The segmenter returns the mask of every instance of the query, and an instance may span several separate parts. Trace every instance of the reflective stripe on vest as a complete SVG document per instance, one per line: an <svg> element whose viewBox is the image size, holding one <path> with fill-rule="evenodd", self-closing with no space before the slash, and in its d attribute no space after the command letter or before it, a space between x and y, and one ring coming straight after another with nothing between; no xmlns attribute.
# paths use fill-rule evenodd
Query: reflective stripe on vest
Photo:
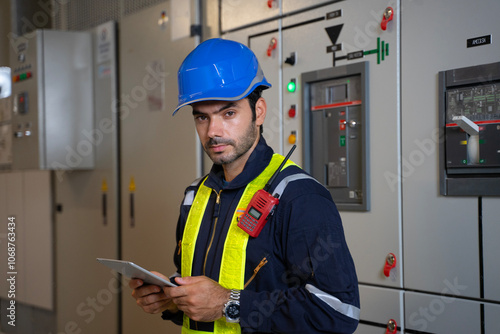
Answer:
<svg viewBox="0 0 500 334"><path fill-rule="evenodd" d="M234 289L241 290L244 288L246 253L246 248L249 235L237 226L237 218L241 215L234 211L231 222L225 241L220 268L219 279L219 284L228 289ZM187 220L182 239L181 272L183 277L191 275L196 242L205 211L207 205L212 191L212 189L204 185L206 178L199 188L193 201ZM283 161L284 157L278 154L274 154L269 164L264 171L247 185L236 208L246 208L253 196L258 190L263 188L272 175ZM227 323L223 317L214 322L214 333L241 333L241 328L239 324L231 323ZM182 334L187 334L208 333L189 329L189 318L184 314ZM291 165L296 165L292 162L288 161L283 168L285 168Z"/></svg>

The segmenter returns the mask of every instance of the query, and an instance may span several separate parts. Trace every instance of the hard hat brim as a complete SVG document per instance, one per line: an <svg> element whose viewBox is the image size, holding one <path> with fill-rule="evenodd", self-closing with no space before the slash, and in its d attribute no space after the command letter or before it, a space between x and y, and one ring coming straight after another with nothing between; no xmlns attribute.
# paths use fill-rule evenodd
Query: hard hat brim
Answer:
<svg viewBox="0 0 500 334"><path fill-rule="evenodd" d="M236 96L220 96L220 94L213 94L213 92L208 92L202 96L196 98L192 98L188 99L184 102L178 104L178 106L174 110L172 116L176 114L178 110L184 107L198 102L209 101L237 101L243 99L253 92L255 88L261 86L264 90L273 87L265 78L257 78L257 76L254 80L255 82L247 89L242 93Z"/></svg>

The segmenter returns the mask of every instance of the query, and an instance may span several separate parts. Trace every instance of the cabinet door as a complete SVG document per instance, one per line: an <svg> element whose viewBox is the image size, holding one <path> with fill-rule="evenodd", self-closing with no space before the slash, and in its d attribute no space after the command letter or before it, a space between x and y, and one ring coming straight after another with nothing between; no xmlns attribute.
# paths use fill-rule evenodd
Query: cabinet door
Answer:
<svg viewBox="0 0 500 334"><path fill-rule="evenodd" d="M363 324L365 323L360 323L357 328L355 332L357 334L385 334L387 333L387 329L382 326L378 326ZM395 332L398 333L402 333L399 331Z"/></svg>
<svg viewBox="0 0 500 334"><path fill-rule="evenodd" d="M420 331L427 333L481 333L481 327L480 310L481 306L479 302L459 299L459 298L442 295L431 295L419 293L405 292L405 328L409 330Z"/></svg>
<svg viewBox="0 0 500 334"><path fill-rule="evenodd" d="M3 299L2 306L7 308L11 300L16 300L17 319L16 323L23 332L33 332L37 329L49 331L53 330L55 305L54 298L56 291L53 261L54 257L53 226L53 203L51 181L51 171L0 172L0 216L3 222L0 229L0 250L5 257L0 266L7 278L14 278L14 287L10 284L1 284L0 295ZM13 320L7 318L3 324L8 328L7 321ZM23 319L36 319L33 321L23 321Z"/></svg>
<svg viewBox="0 0 500 334"><path fill-rule="evenodd" d="M404 261L405 288L441 293L447 283L456 281L468 289L459 291L462 296L480 297L478 209L478 198L469 197L439 196L439 144L442 139L439 135L438 108L439 99L438 75L439 71L490 63L498 61L499 45L495 44L467 48L467 39L487 34L500 35L500 26L494 23L500 7L500 2L493 0L484 0L473 2L440 1L433 4L432 9L420 2L402 0L401 7L405 14L401 30L402 50L402 120L402 168L400 176L403 185Z"/></svg>
<svg viewBox="0 0 500 334"><path fill-rule="evenodd" d="M7 254L8 241L7 237L9 232L7 223L9 218L15 216L15 212L10 208L8 199L17 195L10 192L11 188L10 186L10 182L8 179L11 173L5 173L1 172L0 175L0 218L4 223L0 224L0 254ZM0 297L8 300L8 293L9 289L8 284L0 284ZM8 261L3 260L0 263L0 269L3 274L9 272L8 267Z"/></svg>
<svg viewBox="0 0 500 334"><path fill-rule="evenodd" d="M105 333L116 333L118 329L120 288L119 280L113 272L97 262L96 257L111 258L118 258L118 146L118 129L116 109L117 83L117 71L116 28L114 22L109 22L92 29L94 52L93 82L95 110L93 114L93 126L91 130L83 132L86 140L79 141L81 145L93 146L95 157L95 168L87 171L65 171L61 170L53 172L53 194L56 205L54 234L55 238L55 257L57 321L57 333L67 331L71 328L79 328L82 332Z"/></svg>
<svg viewBox="0 0 500 334"><path fill-rule="evenodd" d="M500 234L500 199L483 197L482 200L482 207L483 211L482 215L483 235L483 246L484 288L484 298L490 300L500 301L500 287L498 283L500 280L500 262L497 255L500 254L500 245L498 241L498 237Z"/></svg>
<svg viewBox="0 0 500 334"><path fill-rule="evenodd" d="M399 328L402 328L404 317L403 304L403 292L399 290L377 287L361 285L359 290L360 292L361 314L360 319L361 323L377 325L382 328L390 326L390 322ZM385 333L381 328L379 333ZM356 333L361 329L359 327ZM362 334L365 331L361 331Z"/></svg>
<svg viewBox="0 0 500 334"><path fill-rule="evenodd" d="M310 0L306 1L298 0L281 0L282 2L282 10L283 14L288 14L297 11L305 10L305 9L313 7L320 6L333 1L325 0Z"/></svg>
<svg viewBox="0 0 500 334"><path fill-rule="evenodd" d="M297 143L299 148L294 155L294 160L302 164L303 122L304 110L302 110L304 93L300 85L302 73L321 70L361 62L368 62L368 121L369 165L370 171L367 176L371 189L371 209L367 212L356 212L340 211L348 243L355 262L360 283L366 283L389 286L402 287L401 214L401 195L400 182L396 179L386 180L386 173L397 175L399 167L400 141L400 114L398 94L398 66L399 32L397 28L400 20L397 12L385 31L380 28L381 15L388 5L387 1L347 2L343 1L288 17L283 19L283 53L282 62L294 51L297 55L297 62L293 66L283 63L283 88L291 78L297 78L299 86L294 94L283 89L284 127L284 152L289 148L288 137L295 130L297 134ZM396 267L391 270L388 277L383 275L386 258L391 252L396 258ZM288 117L287 112L291 105L297 105L296 117ZM361 58L348 59L348 54L361 50ZM329 46L342 44L338 51L326 52ZM326 14L342 12L340 16ZM327 31L327 27L331 34L331 39Z"/></svg>
<svg viewBox="0 0 500 334"><path fill-rule="evenodd" d="M485 333L488 334L492 334L497 333L499 328L500 328L500 306L497 304L485 304L484 307L484 315Z"/></svg>
<svg viewBox="0 0 500 334"><path fill-rule="evenodd" d="M26 274L24 270L26 261L26 253L25 233L26 229L25 210L23 182L23 172L12 172L5 175L6 212L3 215L4 223L2 225L8 226L6 224L8 217L14 217L15 225L15 231L5 229L5 233L11 232L15 233L15 244L16 248L15 259L15 268L18 273L16 276L16 285L15 298L17 302L23 303L27 303L26 286ZM7 254L7 242L2 241L2 248L3 254ZM5 265L5 272L9 272L6 261L2 261ZM5 289L5 293L4 298L7 298L8 289Z"/></svg>
<svg viewBox="0 0 500 334"><path fill-rule="evenodd" d="M47 171L28 171L23 173L23 188L24 222L20 221L16 222L18 226L25 226L24 230L19 231L24 235L20 236L24 243L25 260L23 262L24 267L22 273L25 277L24 281L26 296L26 302L31 305L52 311L54 307L54 277L52 268L54 268L53 261L53 212L53 205L51 172ZM30 278L36 277L36 282Z"/></svg>
<svg viewBox="0 0 500 334"><path fill-rule="evenodd" d="M240 0L222 0L220 5L221 21L221 26L222 32L227 32L231 30L253 24L279 16L280 12L279 4L280 0L254 0L250 1Z"/></svg>
<svg viewBox="0 0 500 334"><path fill-rule="evenodd" d="M50 172L44 171L28 171L24 172L0 173L0 216L3 221L0 233L0 246L5 258L1 266L5 273L13 272L16 279L15 300L21 303L53 311L54 304L53 245L52 210L52 197ZM0 290L0 296L9 300L9 287L6 283ZM7 256L7 248L10 242L14 248L14 255ZM36 283L29 278L37 277Z"/></svg>
<svg viewBox="0 0 500 334"><path fill-rule="evenodd" d="M121 250L122 258L136 263L148 269L171 275L175 270L172 258L175 248L175 234L180 205L185 188L197 177L197 139L190 107L182 108L173 118L172 113L177 104L177 72L182 61L195 46L195 38L189 36L189 24L195 21L190 17L184 18L169 16L167 20L159 21L165 12L168 17L173 5L182 6L188 2L169 1L124 18L120 23L120 49L121 175L122 203L121 226ZM180 329L168 321L163 321L160 317L147 314L140 309L130 295L130 289L126 288L122 305L123 333L169 332L166 328L172 327L171 332ZM189 2L190 8L195 8L193 2ZM188 35L183 34L187 29Z"/></svg>

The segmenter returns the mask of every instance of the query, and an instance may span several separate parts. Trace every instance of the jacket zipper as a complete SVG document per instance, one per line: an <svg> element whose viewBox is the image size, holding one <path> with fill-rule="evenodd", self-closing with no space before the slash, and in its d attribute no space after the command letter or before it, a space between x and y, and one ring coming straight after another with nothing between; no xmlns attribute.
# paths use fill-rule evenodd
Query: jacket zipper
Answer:
<svg viewBox="0 0 500 334"><path fill-rule="evenodd" d="M253 274L247 282L245 283L244 288L246 288L253 280L256 276L260 269L268 262L266 257L264 257L260 262L256 268L255 267L254 272Z"/></svg>
<svg viewBox="0 0 500 334"><path fill-rule="evenodd" d="M220 211L220 197L222 190L222 189L217 193L214 188L214 191L217 195L216 199L217 211L215 217L214 224L212 229L210 242L206 252L203 267L203 274L206 275L205 271L206 267L207 258L213 242L215 233L215 230L217 226L218 218Z"/></svg>

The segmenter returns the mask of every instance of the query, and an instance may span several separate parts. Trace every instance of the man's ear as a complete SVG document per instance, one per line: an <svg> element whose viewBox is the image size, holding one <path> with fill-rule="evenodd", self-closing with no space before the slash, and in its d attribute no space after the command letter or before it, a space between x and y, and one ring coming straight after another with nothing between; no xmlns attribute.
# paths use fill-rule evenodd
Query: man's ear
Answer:
<svg viewBox="0 0 500 334"><path fill-rule="evenodd" d="M267 105L265 99L261 97L261 98L258 99L255 106L256 116L256 125L260 126L261 125L263 124L266 116L267 110Z"/></svg>

